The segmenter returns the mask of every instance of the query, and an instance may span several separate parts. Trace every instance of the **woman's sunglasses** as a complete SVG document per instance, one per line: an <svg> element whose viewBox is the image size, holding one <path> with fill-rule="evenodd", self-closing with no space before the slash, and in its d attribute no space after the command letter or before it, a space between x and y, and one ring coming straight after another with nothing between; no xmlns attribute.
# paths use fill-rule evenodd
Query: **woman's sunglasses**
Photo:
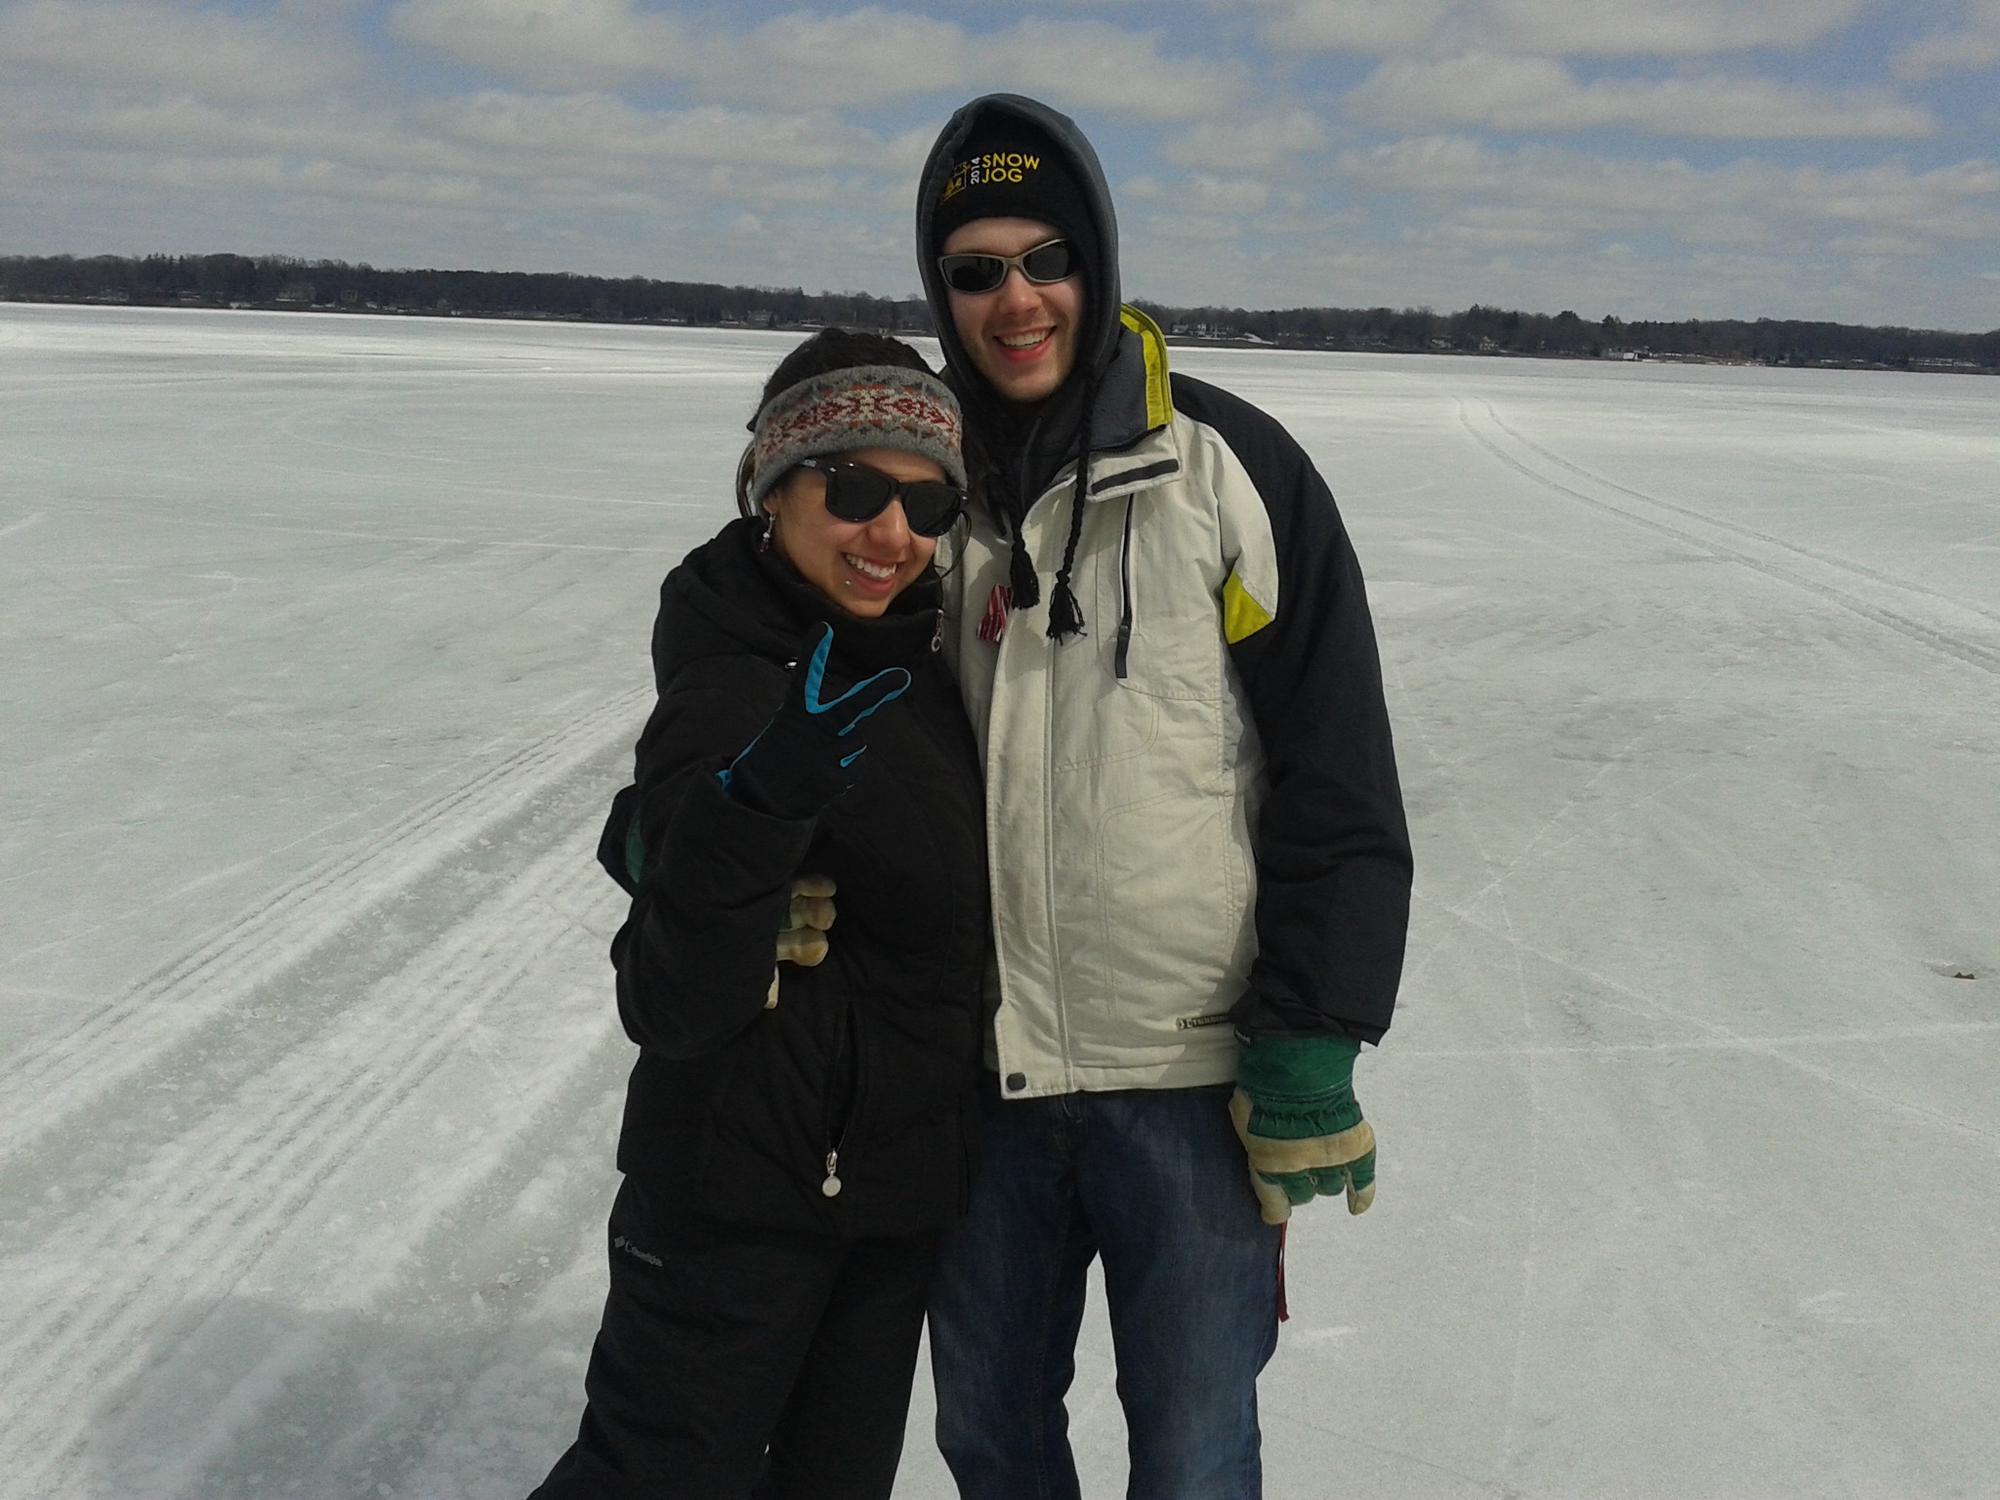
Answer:
<svg viewBox="0 0 2000 1500"><path fill-rule="evenodd" d="M877 518L893 500L900 499L911 532L933 538L947 533L964 506L965 494L960 487L942 480L899 481L867 465L806 458L796 466L824 475L826 481L825 506L830 514L849 523L864 524Z"/></svg>
<svg viewBox="0 0 2000 1500"><path fill-rule="evenodd" d="M975 253L946 254L939 257L938 264L945 284L950 291L971 295L991 292L1003 285L1009 268L1018 269L1030 284L1045 285L1065 280L1078 270L1078 258L1068 239L1056 238L1041 243L1016 256Z"/></svg>

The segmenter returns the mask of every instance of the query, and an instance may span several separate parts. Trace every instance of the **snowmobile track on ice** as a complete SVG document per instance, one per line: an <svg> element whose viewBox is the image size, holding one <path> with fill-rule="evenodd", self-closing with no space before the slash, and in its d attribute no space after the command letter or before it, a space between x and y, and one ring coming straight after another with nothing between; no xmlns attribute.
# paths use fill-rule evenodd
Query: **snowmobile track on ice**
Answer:
<svg viewBox="0 0 2000 1500"><path fill-rule="evenodd" d="M0 1164L85 1106L156 1066L173 1049L190 1043L288 976L308 967L314 955L391 910L395 903L591 761L632 743L652 695L649 689L620 695L556 734L530 744L471 781L417 808L390 835L364 850L311 869L162 968L119 1000L15 1060L0 1083L6 1106L0 1118Z"/></svg>
<svg viewBox="0 0 2000 1500"><path fill-rule="evenodd" d="M1985 672L2000 674L2000 615L1861 564L1831 557L1757 530L1612 481L1549 451L1509 426L1486 400L1475 400L1483 415L1476 420L1467 400L1458 402L1459 422L1474 441L1510 469L1577 502L1745 566Z"/></svg>
<svg viewBox="0 0 2000 1500"><path fill-rule="evenodd" d="M48 1493L74 1465L104 1391L130 1387L161 1356L155 1346L177 1320L236 1295L299 1219L330 1212L316 1200L353 1167L381 1131L419 1126L451 1103L440 1072L463 1059L497 1008L534 1008L567 981L572 992L601 962L603 930L591 930L577 915L600 905L609 885L588 854L587 837L574 837L523 863L498 891L426 944L415 959L372 980L316 1033L270 1058L253 1078L227 1080L192 1104L192 1118L133 1162L108 1185L85 1182L73 1212L33 1213L34 1251L7 1257L12 1306L0 1319L0 1342L11 1354L0 1392L31 1462L16 1474L31 1494ZM408 1251L411 1225L405 1216L387 1215L361 1233L349 1211L325 1248L299 1247L291 1254L327 1255L326 1273L344 1300L381 1284ZM80 1281L73 1272L80 1247L109 1246L120 1264L119 1296L106 1299L96 1278ZM368 1180L330 1196L341 1205L386 1189L404 1200L415 1185ZM580 1050L579 1062L599 1094L615 1073L601 1048ZM467 1189L440 1182L416 1197L420 1213L435 1215Z"/></svg>

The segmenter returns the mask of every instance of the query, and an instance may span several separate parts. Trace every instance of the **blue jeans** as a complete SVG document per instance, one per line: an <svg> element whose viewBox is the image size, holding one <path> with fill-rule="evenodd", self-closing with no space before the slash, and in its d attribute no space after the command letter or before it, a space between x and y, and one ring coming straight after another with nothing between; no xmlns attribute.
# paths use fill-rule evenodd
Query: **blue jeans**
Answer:
<svg viewBox="0 0 2000 1500"><path fill-rule="evenodd" d="M928 1311L940 1448L964 1500L1079 1500L1064 1399L1072 1379L1089 1263L1101 1257L1129 1448L1131 1500L1257 1500L1262 1488L1255 1382L1276 1344L1279 1230L1262 1224L1241 1147L1227 1113L1228 1087L1128 1091L1003 1101L990 1078L984 1149L968 1215L944 1240Z"/></svg>

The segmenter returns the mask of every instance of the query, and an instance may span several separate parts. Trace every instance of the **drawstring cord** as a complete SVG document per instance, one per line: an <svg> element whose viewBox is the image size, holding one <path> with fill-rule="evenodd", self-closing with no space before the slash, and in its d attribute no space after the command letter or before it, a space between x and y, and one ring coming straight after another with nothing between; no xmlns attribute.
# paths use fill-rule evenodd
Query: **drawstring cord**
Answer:
<svg viewBox="0 0 2000 1500"><path fill-rule="evenodd" d="M1082 528L1087 493L1093 410L1097 393L1094 382L1085 387L1076 461L1076 478L1071 519L1064 553L1051 601L1046 635L1052 641L1059 642L1068 637L1085 635L1085 619L1076 600L1071 580Z"/></svg>

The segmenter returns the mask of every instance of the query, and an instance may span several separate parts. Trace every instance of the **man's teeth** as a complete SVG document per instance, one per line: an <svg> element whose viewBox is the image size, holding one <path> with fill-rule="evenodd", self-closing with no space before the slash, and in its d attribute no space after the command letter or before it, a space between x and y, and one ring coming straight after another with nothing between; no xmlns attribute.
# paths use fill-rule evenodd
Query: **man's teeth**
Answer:
<svg viewBox="0 0 2000 1500"><path fill-rule="evenodd" d="M897 569L895 565L877 563L848 554L843 554L844 560L853 568L867 577L883 581L891 579L896 575Z"/></svg>
<svg viewBox="0 0 2000 1500"><path fill-rule="evenodd" d="M999 340L1005 347L1020 349L1031 348L1045 341L1049 333L1045 330L1030 333L1008 336L1001 336Z"/></svg>

